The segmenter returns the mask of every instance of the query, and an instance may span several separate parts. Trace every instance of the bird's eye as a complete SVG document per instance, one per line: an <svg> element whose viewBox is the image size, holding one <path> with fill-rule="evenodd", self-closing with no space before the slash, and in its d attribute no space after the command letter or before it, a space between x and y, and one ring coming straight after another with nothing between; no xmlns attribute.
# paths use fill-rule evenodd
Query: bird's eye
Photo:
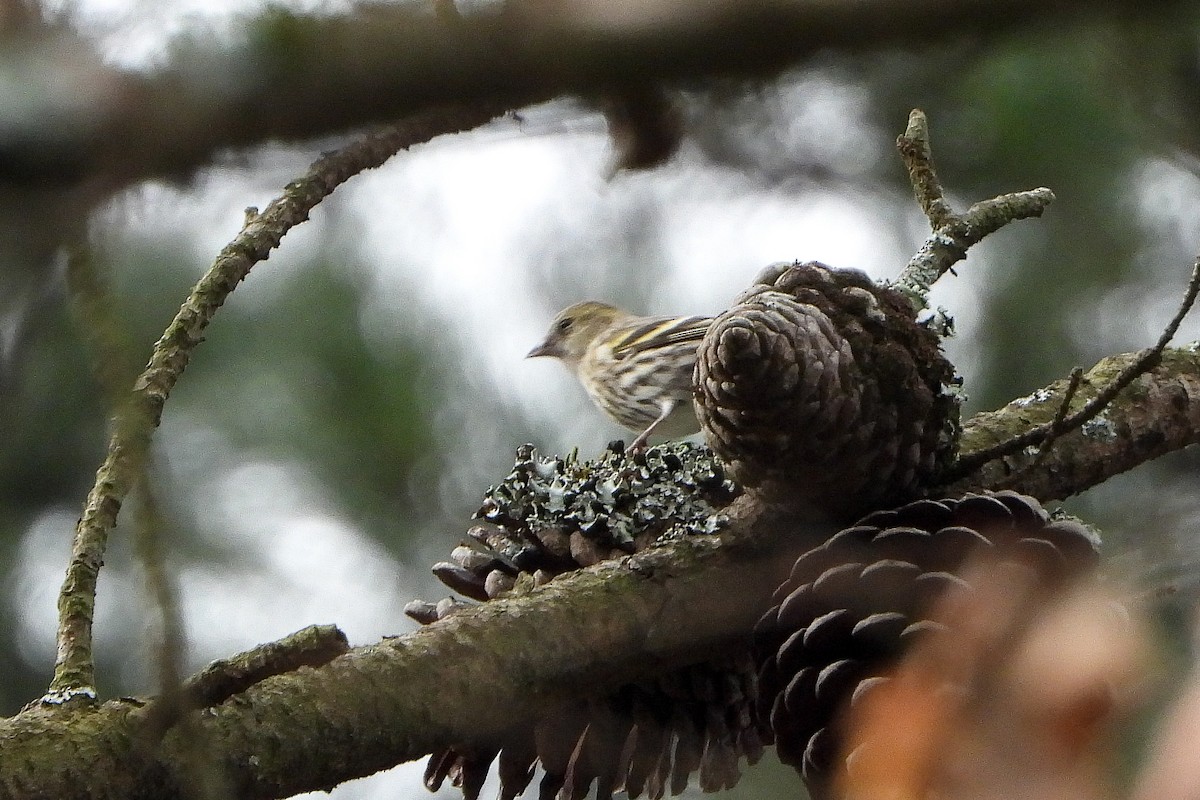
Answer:
<svg viewBox="0 0 1200 800"><path fill-rule="evenodd" d="M557 323L556 330L560 333L566 333L573 325L573 318L564 318Z"/></svg>

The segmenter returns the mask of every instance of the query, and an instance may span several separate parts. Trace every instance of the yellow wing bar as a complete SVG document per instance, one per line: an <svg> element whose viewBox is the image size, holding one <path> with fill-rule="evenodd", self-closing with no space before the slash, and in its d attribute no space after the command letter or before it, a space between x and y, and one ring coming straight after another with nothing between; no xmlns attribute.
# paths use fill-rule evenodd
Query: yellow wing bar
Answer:
<svg viewBox="0 0 1200 800"><path fill-rule="evenodd" d="M692 341L699 342L711 323L713 318L698 316L662 317L652 319L632 330L623 333L609 342L615 356L623 357L668 345Z"/></svg>

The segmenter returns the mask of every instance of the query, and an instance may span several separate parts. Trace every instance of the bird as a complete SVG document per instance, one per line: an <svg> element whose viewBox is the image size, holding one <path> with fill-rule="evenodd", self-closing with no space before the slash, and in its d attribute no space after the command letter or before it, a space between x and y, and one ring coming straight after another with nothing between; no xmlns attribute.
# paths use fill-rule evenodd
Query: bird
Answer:
<svg viewBox="0 0 1200 800"><path fill-rule="evenodd" d="M544 341L532 349L526 357L554 357L565 363L574 373L595 405L611 419L629 430L640 432L628 449L631 453L645 447L651 434L674 438L697 432L701 428L692 406L693 376L698 347L714 318L702 316L638 316L601 301L582 301L565 308L554 317Z"/></svg>

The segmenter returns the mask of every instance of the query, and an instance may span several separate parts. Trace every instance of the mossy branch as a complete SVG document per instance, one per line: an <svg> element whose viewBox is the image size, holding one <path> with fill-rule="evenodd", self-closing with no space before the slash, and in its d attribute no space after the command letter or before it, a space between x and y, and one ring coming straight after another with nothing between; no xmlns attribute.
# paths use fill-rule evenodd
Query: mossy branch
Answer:
<svg viewBox="0 0 1200 800"><path fill-rule="evenodd" d="M983 488L1011 488L1046 501L1068 497L1167 453L1200 442L1200 343L1163 350L1155 367L1139 375L1113 399L1106 400L1101 411L1077 429L1057 437L1053 448L1043 450L1037 446L1045 432L1051 429L1072 381L1063 379L994 411L978 414L965 423L960 446L961 461L974 462L973 455L1032 431L1041 432L1027 447L978 465L973 470L929 491L932 495L951 494ZM1108 357L1086 372L1079 384L1074 401L1084 407L1143 360L1144 351Z"/></svg>
<svg viewBox="0 0 1200 800"><path fill-rule="evenodd" d="M1053 420L990 446L961 455L952 470L951 479L964 476L988 461L1014 454L1024 448L1035 445L1042 451L1047 450L1058 437L1093 420L1128 386L1141 375L1158 364L1164 351L1193 305L1200 290L1200 256L1194 263L1190 280L1179 308L1153 347L1141 351L1105 385L1078 410L1073 413L1067 413L1079 381L1073 372L1059 411ZM1030 467L1044 460L1042 453Z"/></svg>
<svg viewBox="0 0 1200 800"><path fill-rule="evenodd" d="M0 722L0 797L82 797L171 798L186 796L185 771L198 739L209 749L207 763L240 798L281 797L332 786L413 759L452 742L486 740L586 692L645 678L742 641L800 549L828 531L788 528L795 536L782 538L758 512L738 522L738 536L695 536L568 575L521 596L481 604L404 636L352 650L316 668L295 670L236 688L234 698L187 718L187 727L171 729L153 751L138 747L149 712L142 701L119 700L101 704L82 714L53 714L37 703L15 718ZM766 546L770 541L786 543L786 551ZM224 688L206 699L220 700Z"/></svg>

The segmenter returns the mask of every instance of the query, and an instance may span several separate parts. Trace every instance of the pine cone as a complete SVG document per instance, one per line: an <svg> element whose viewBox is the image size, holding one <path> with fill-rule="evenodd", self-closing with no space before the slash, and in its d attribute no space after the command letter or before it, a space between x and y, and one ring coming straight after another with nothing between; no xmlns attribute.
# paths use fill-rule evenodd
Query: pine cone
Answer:
<svg viewBox="0 0 1200 800"><path fill-rule="evenodd" d="M736 784L741 759L755 764L763 750L756 714L757 671L748 651L719 661L692 665L654 681L624 686L608 696L586 698L533 726L516 726L497 741L453 747L430 755L425 774L426 787L436 791L446 779L462 789L465 800L475 800L491 765L497 758L502 800L510 800L526 791L538 762L544 771L538 797L583 798L594 784L597 799L624 789L630 798L682 793L691 775L698 772L700 787L709 792ZM513 472L489 491L477 515L489 523L469 530L470 544L455 548L450 561L437 564L432 570L449 588L481 602L547 582L560 574L641 549L662 538L715 532L723 522L719 510L740 493L708 449L680 441L627 455L619 442L593 462L539 458L531 446L520 447ZM415 601L405 611L424 625L456 612L463 605L447 600L437 604Z"/></svg>
<svg viewBox="0 0 1200 800"><path fill-rule="evenodd" d="M824 798L842 745L834 723L847 702L853 703L879 681L886 670L915 638L934 624L927 617L933 603L950 586L965 585L960 575L966 560L984 550L1029 564L1048 582L1058 583L1092 570L1098 560L1098 538L1078 522L1052 519L1035 499L1009 491L942 501L920 500L894 510L873 513L802 555L775 596L778 603L763 616L755 629L755 647L760 666L759 716L768 720L781 761L797 767L814 798Z"/></svg>
<svg viewBox="0 0 1200 800"><path fill-rule="evenodd" d="M958 425L958 401L948 387L955 381L953 369L940 352L937 336L917 323L909 301L895 291L875 285L863 272L834 270L815 262L769 268L732 308L715 320L700 348L696 372L696 409L711 447L729 465L737 482L787 502L801 501L836 520L849 520L871 509L890 506L915 498L920 487L929 485L953 454Z"/></svg>

